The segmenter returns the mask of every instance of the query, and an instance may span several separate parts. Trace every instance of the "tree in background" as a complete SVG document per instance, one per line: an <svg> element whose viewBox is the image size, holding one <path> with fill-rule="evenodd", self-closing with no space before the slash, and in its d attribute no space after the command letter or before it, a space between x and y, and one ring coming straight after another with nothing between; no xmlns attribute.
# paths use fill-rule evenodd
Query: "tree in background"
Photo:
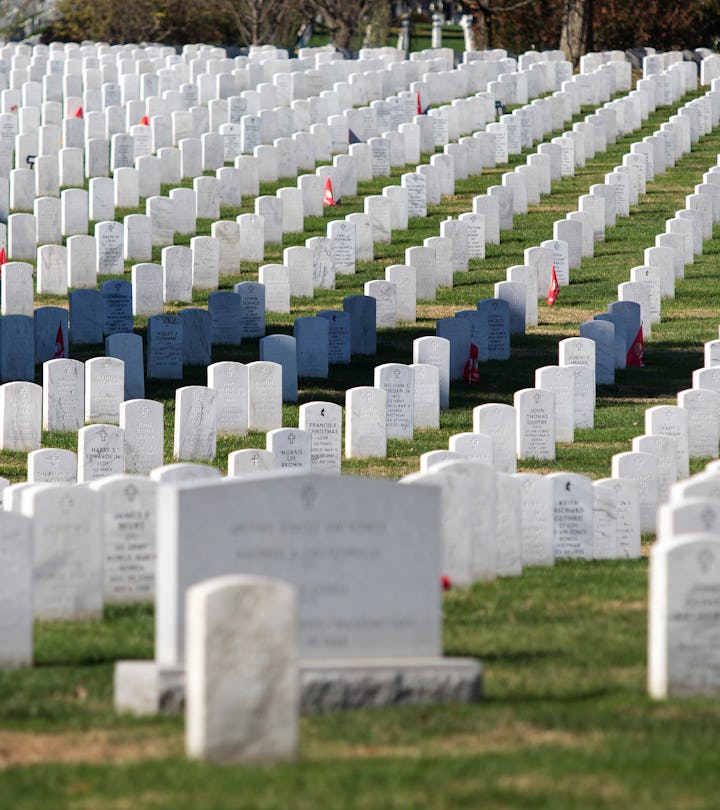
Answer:
<svg viewBox="0 0 720 810"><path fill-rule="evenodd" d="M377 19L378 11L381 5L389 8L387 0L307 0L306 6L312 14L313 18L321 18L327 29L332 44L344 51L351 51L356 50L363 44L368 27Z"/></svg>
<svg viewBox="0 0 720 810"><path fill-rule="evenodd" d="M189 0L88 0L58 0L56 5L57 17L46 37L77 41L87 39L118 43L151 41L179 45L191 42L249 45L259 43L290 47L294 46L298 29L304 20L309 19L304 0L203 0L202 4Z"/></svg>
<svg viewBox="0 0 720 810"><path fill-rule="evenodd" d="M665 50L681 48L713 47L720 31L720 3L716 0L701 0L697 2L678 2L674 0L640 0L631 7L625 2L617 0L596 0L594 10L594 43L596 47L607 48L612 47L622 49L649 46Z"/></svg>
<svg viewBox="0 0 720 810"><path fill-rule="evenodd" d="M192 42L244 45L264 43L293 48L302 26L314 20L325 24L332 44L345 51L353 51L364 45L381 45L388 41L390 19L418 10L418 0L205 0L201 4L188 0L57 0L57 17L45 39L98 40L113 43L155 41L177 45ZM455 0L471 19L477 49L501 47L514 55L532 49L562 48L574 62L582 53L594 49L621 49L648 46L664 49L715 45L720 37L720 0L636 0L631 4L624 0ZM18 3L0 0L0 9L5 8L6 23L17 26L18 15L26 18L34 0L22 0ZM424 11L430 11L426 1Z"/></svg>
<svg viewBox="0 0 720 810"><path fill-rule="evenodd" d="M282 47L294 47L297 40L298 31L312 16L304 0L239 0L215 0L219 11L231 21L240 43L245 45L256 44L271 44Z"/></svg>
<svg viewBox="0 0 720 810"><path fill-rule="evenodd" d="M576 63L583 54L593 50L593 16L594 0L563 0L562 25L560 37L559 48L564 51L568 60Z"/></svg>
<svg viewBox="0 0 720 810"><path fill-rule="evenodd" d="M551 48L556 46L557 38L557 28L553 26L553 17L558 17L556 0L462 0L461 5L463 9L472 19L472 28L478 51L499 46L515 54L531 48Z"/></svg>
<svg viewBox="0 0 720 810"><path fill-rule="evenodd" d="M573 62L583 53L596 49L622 49L651 46L661 49L692 48L702 45L712 47L720 36L720 0L698 0L694 2L679 2L675 0L638 0L630 4L626 0L461 0L462 9L473 18L473 29L478 49L501 47L514 54L533 49L562 48Z"/></svg>

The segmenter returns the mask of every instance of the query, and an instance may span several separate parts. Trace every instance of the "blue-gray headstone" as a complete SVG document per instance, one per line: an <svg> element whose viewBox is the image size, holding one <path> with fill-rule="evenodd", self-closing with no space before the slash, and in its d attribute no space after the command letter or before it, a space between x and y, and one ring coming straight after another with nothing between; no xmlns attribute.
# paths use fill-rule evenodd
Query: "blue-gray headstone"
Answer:
<svg viewBox="0 0 720 810"><path fill-rule="evenodd" d="M349 364L351 359L350 330L351 319L348 313L337 310L327 310L316 313L318 317L324 318L328 321L329 331L329 345L328 356L330 364Z"/></svg>
<svg viewBox="0 0 720 810"><path fill-rule="evenodd" d="M125 332L130 334L133 330L132 293L132 283L121 279L112 279L102 283L101 290L103 305L103 332L104 336Z"/></svg>
<svg viewBox="0 0 720 810"><path fill-rule="evenodd" d="M234 292L241 298L241 337L258 338L265 336L265 285L257 282L240 282L234 286Z"/></svg>
<svg viewBox="0 0 720 810"><path fill-rule="evenodd" d="M485 362L489 359L488 355L489 349L488 321L486 313L475 310L465 310L455 313L455 317L469 321L471 328L471 342L477 347L478 353L477 362Z"/></svg>
<svg viewBox="0 0 720 810"><path fill-rule="evenodd" d="M262 338L259 342L259 360L275 362L282 366L282 398L284 402L296 402L298 398L298 383L296 345L295 337L286 335L276 334Z"/></svg>
<svg viewBox="0 0 720 810"><path fill-rule="evenodd" d="M477 310L487 316L488 330L488 360L507 360L510 356L510 327L509 304L505 301L493 298L480 300L477 304Z"/></svg>
<svg viewBox="0 0 720 810"><path fill-rule="evenodd" d="M242 301L234 292L226 291L217 291L209 294L208 299L208 309L211 319L211 335L212 345L240 345L242 337Z"/></svg>
<svg viewBox="0 0 720 810"><path fill-rule="evenodd" d="M595 373L597 385L610 384L615 383L615 328L613 324L607 321L594 319L580 324L579 329L580 336L595 341Z"/></svg>
<svg viewBox="0 0 720 810"><path fill-rule="evenodd" d="M470 322L461 318L450 317L437 320L436 325L436 336L446 338L450 343L450 381L463 380L464 368L470 357L470 349L472 328Z"/></svg>
<svg viewBox="0 0 720 810"><path fill-rule="evenodd" d="M211 315L207 310L198 308L187 308L180 311L179 315L182 321L183 331L183 356L185 365L199 365L206 366L212 363L211 348Z"/></svg>
<svg viewBox="0 0 720 810"><path fill-rule="evenodd" d="M329 354L329 328L328 321L322 318L312 317L299 317L294 322L294 336L296 341L297 377L328 378Z"/></svg>
<svg viewBox="0 0 720 810"><path fill-rule="evenodd" d="M613 314L609 313L602 313L594 316L594 320L603 320L613 323L615 330L615 343L614 360L616 369L624 369L626 366L627 352L627 334L626 323L623 317L618 313Z"/></svg>
<svg viewBox="0 0 720 810"><path fill-rule="evenodd" d="M182 379L183 369L183 336L182 321L178 316L168 315L157 315L149 318L147 325L147 377L158 379Z"/></svg>
<svg viewBox="0 0 720 810"><path fill-rule="evenodd" d="M75 345L84 344L103 344L103 306L102 295L99 290L85 289L70 290L69 296L70 342Z"/></svg>
<svg viewBox="0 0 720 810"><path fill-rule="evenodd" d="M376 355L377 347L376 320L376 301L373 297L361 295L354 295L343 298L343 311L350 315L350 331L351 353L361 355Z"/></svg>
<svg viewBox="0 0 720 810"><path fill-rule="evenodd" d="M68 324L68 310L61 307L45 306L34 309L35 360L35 364L41 364L47 360L67 358L69 347Z"/></svg>
<svg viewBox="0 0 720 810"><path fill-rule="evenodd" d="M618 315L624 320L626 328L626 353L630 348L634 342L641 325L641 307L639 303L630 301L616 301L608 304L608 313L614 315Z"/></svg>
<svg viewBox="0 0 720 810"><path fill-rule="evenodd" d="M105 341L105 352L106 356L123 360L125 364L124 383L124 394L125 400L145 398L143 347L143 340L141 335L127 333L119 333L107 337Z"/></svg>
<svg viewBox="0 0 720 810"><path fill-rule="evenodd" d="M35 374L34 329L33 317L21 315L5 315L0 318L0 376L2 382L23 381L33 382Z"/></svg>

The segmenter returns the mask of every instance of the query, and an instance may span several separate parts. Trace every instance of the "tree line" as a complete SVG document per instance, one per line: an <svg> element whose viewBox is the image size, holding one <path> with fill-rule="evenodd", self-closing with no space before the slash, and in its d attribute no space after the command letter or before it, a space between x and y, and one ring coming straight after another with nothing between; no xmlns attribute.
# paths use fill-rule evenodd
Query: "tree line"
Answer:
<svg viewBox="0 0 720 810"><path fill-rule="evenodd" d="M623 0L452 0L448 2L421 0L203 0L202 4L191 0L57 0L55 17L42 33L43 40L95 40L117 43L150 41L178 45L193 41L242 46L258 43L272 44L292 50L307 42L310 32L318 33L340 49L352 52L360 48L396 43L400 24L407 20L411 32L430 20L432 13L443 13L447 22L458 22L463 15L468 30L467 39L478 49L500 47L515 55L524 51L562 48L573 62L587 51L651 46L664 50L700 47L714 48L720 38L720 0L635 0L634 4ZM17 17L18 8L26 5L3 0L0 5L7 5Z"/></svg>

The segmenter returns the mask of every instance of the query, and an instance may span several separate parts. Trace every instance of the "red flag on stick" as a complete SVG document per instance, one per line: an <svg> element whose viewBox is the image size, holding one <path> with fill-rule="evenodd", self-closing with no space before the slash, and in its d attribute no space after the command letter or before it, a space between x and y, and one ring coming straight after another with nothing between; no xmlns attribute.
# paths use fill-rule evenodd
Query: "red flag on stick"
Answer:
<svg viewBox="0 0 720 810"><path fill-rule="evenodd" d="M478 357L478 349L477 345L471 342L470 347L469 357L464 367L463 376L464 381L470 383L475 383L479 382Z"/></svg>
<svg viewBox="0 0 720 810"><path fill-rule="evenodd" d="M0 266L5 264L7 261L5 244L4 243L0 249Z"/></svg>
<svg viewBox="0 0 720 810"><path fill-rule="evenodd" d="M80 106L76 109L75 116L77 118L82 118L84 117L83 108L84 107Z"/></svg>
<svg viewBox="0 0 720 810"><path fill-rule="evenodd" d="M151 124L150 123L148 115L143 115L139 122L139 124L144 126L148 126Z"/></svg>
<svg viewBox="0 0 720 810"><path fill-rule="evenodd" d="M56 335L55 346L55 352L52 359L60 359L64 358L65 354L65 349L63 333L62 328L62 324L60 324Z"/></svg>
<svg viewBox="0 0 720 810"><path fill-rule="evenodd" d="M555 268L553 263L551 273L551 278L546 301L548 306L553 306L557 299L559 291L559 283L557 277Z"/></svg>
<svg viewBox="0 0 720 810"><path fill-rule="evenodd" d="M417 114L420 115L424 114L421 101L420 91L417 91L416 95L417 107Z"/></svg>
<svg viewBox="0 0 720 810"><path fill-rule="evenodd" d="M335 206L336 204L333 193L332 185L330 177L326 177L326 181L323 196L323 202L324 206Z"/></svg>
<svg viewBox="0 0 720 810"><path fill-rule="evenodd" d="M642 329L642 323L631 346L626 355L626 367L644 367L644 343Z"/></svg>

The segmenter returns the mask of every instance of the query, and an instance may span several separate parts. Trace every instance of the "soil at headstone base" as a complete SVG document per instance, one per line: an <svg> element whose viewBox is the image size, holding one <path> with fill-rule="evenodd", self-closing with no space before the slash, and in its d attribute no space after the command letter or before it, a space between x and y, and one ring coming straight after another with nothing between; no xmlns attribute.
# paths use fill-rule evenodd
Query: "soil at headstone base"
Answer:
<svg viewBox="0 0 720 810"><path fill-rule="evenodd" d="M131 762L148 759L159 759L183 755L183 743L181 735L158 736L145 730L140 731L92 730L84 732L56 733L2 730L0 734L0 770L15 766L24 766L48 763L110 763Z"/></svg>

